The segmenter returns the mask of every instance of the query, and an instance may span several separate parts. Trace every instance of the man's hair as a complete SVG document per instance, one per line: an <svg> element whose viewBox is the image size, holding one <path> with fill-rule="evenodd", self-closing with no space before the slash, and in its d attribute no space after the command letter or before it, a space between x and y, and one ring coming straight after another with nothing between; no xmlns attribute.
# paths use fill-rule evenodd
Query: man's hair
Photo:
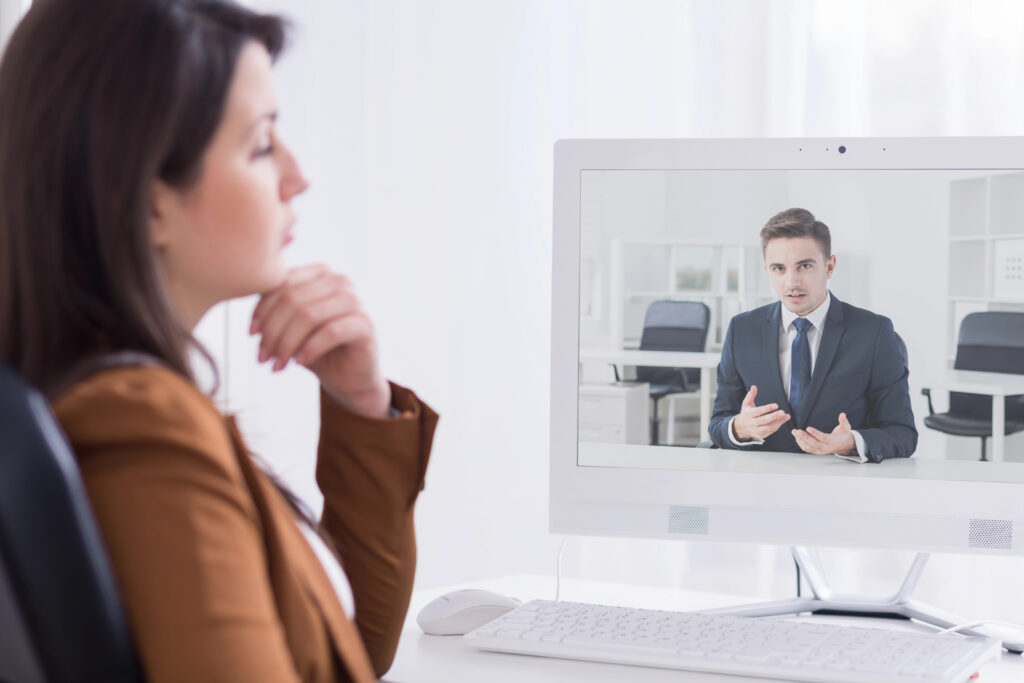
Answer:
<svg viewBox="0 0 1024 683"><path fill-rule="evenodd" d="M817 220L811 212L802 208L792 208L781 212L770 218L760 232L762 251L764 255L768 244L772 239L783 238L812 237L818 244L822 250L826 260L831 256L831 238L828 226Z"/></svg>

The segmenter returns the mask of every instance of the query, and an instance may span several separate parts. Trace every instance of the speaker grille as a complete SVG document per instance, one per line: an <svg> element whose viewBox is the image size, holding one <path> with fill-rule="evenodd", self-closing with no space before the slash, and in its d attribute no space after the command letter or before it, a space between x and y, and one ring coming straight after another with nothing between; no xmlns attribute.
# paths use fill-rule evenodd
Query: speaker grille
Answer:
<svg viewBox="0 0 1024 683"><path fill-rule="evenodd" d="M668 533L708 535L709 531L709 509L704 506L671 505L669 508Z"/></svg>
<svg viewBox="0 0 1024 683"><path fill-rule="evenodd" d="M969 525L969 547L1000 549L1013 549L1013 529L1012 520L971 519Z"/></svg>

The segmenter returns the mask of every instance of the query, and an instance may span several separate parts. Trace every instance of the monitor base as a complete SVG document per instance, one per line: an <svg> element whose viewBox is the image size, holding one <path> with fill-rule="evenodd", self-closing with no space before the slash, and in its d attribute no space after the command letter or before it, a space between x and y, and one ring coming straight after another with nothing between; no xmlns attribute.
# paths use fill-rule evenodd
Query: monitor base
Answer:
<svg viewBox="0 0 1024 683"><path fill-rule="evenodd" d="M807 548L794 546L791 550L794 558L811 590L812 596L757 603L702 611L706 613L727 614L743 616L776 616L805 613L910 619L943 629L953 627L966 622L955 615L910 598L922 574L929 555L925 553L918 553L899 590L892 595L834 594L830 587L820 564L812 558ZM1024 639L1004 640L1003 647L1012 652L1024 653ZM976 629L966 628L960 633L987 636Z"/></svg>

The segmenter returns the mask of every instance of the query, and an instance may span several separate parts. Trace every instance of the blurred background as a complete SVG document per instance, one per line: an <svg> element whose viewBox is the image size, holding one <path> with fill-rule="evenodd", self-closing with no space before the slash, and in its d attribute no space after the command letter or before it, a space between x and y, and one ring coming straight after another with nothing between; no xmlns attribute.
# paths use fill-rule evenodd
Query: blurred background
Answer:
<svg viewBox="0 0 1024 683"><path fill-rule="evenodd" d="M442 414L428 479L417 509L420 588L507 574L553 573L560 538L548 534L548 415L553 143L559 138L1024 135L1024 4L1013 0L600 0L511 0L483 3L466 0L250 0L244 4L289 16L294 25L291 44L276 70L282 130L313 184L295 203L300 219L288 257L294 265L321 260L352 277L376 323L386 374L415 390ZM225 408L237 413L252 447L311 504L320 502L312 477L318 418L315 381L299 368L274 375L256 364L256 344L246 334L254 300L234 302L211 313L199 331L220 360ZM767 596L791 595L794 575L785 547L573 538L566 547L564 567L573 576ZM962 613L1008 619L1021 613L1021 599L995 595L992 587L1020 581L1024 560L938 555L926 573L918 597ZM856 588L882 590L902 576L911 555L893 552L832 552L835 568ZM29 2L0 0L0 37L5 36ZM949 594L950 581L966 588Z"/></svg>

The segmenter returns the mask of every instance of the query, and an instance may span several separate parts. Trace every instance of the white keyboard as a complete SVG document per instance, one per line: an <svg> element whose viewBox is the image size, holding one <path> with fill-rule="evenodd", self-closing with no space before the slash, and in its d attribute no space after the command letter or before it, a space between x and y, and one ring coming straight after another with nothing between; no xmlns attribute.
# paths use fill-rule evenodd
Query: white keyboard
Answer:
<svg viewBox="0 0 1024 683"><path fill-rule="evenodd" d="M823 623L613 607L590 604L534 600L463 636L473 645L481 649L532 655L813 682L874 683L885 681L904 683L964 683L988 661L1000 658L1001 642L995 639L946 634L941 635Z"/></svg>

